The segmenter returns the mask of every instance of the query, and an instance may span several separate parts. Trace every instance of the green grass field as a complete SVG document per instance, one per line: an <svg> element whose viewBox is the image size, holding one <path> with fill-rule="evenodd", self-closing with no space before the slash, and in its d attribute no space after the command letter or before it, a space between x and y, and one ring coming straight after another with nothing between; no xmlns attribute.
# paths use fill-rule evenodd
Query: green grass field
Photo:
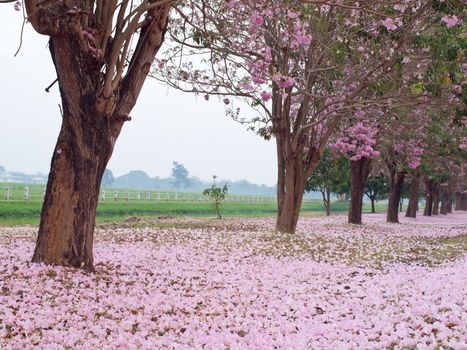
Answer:
<svg viewBox="0 0 467 350"><path fill-rule="evenodd" d="M208 216L215 216L212 204L208 201L191 200L191 197L199 198L201 194L184 194L184 199L181 194L179 200L166 200L168 192L161 192L161 200L155 200L155 191L152 191L152 201L143 200L148 191L141 191L141 201L135 201L137 190L129 190L131 199L127 202L123 197L115 201L112 196L105 201L99 203L97 211L97 222L120 221L132 217L187 216L197 217ZM11 188L17 188L11 191L12 195L7 202L3 196L0 201L0 225L4 226L29 224L38 226L41 210L43 185L29 185L30 198L26 201L23 196L23 191L25 184L7 184ZM235 201L222 203L221 212L223 216L241 216L245 217L264 216L273 216L277 213L276 204L270 200L266 201L265 197L260 197L260 201ZM303 202L302 209L302 214L309 215L325 213L321 200ZM344 212L348 210L348 202L334 202L331 206L333 212ZM380 202L377 206L378 211L385 210L386 205ZM110 195L115 190L105 189ZM369 205L365 204L364 210L369 211ZM6 187L6 184L0 184L0 187ZM125 190L118 190L122 195ZM232 197L237 199L238 195Z"/></svg>

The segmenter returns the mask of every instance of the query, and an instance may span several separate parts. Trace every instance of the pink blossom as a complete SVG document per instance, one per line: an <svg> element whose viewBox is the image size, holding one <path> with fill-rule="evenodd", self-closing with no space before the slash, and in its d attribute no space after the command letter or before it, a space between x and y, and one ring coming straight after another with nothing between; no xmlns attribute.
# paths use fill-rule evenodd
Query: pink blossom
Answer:
<svg viewBox="0 0 467 350"><path fill-rule="evenodd" d="M263 17L258 13L254 13L251 20L254 25L259 27L259 26L263 25L264 21Z"/></svg>
<svg viewBox="0 0 467 350"><path fill-rule="evenodd" d="M389 31L393 31L397 29L398 28L393 19L391 18L386 18L386 19L382 21L382 25Z"/></svg>
<svg viewBox="0 0 467 350"><path fill-rule="evenodd" d="M271 93L264 91L261 94L261 99L265 102L269 101L271 99L272 95Z"/></svg>
<svg viewBox="0 0 467 350"><path fill-rule="evenodd" d="M449 28L450 28L462 23L462 20L455 15L451 15L453 16L446 16L442 17L442 23L443 23Z"/></svg>

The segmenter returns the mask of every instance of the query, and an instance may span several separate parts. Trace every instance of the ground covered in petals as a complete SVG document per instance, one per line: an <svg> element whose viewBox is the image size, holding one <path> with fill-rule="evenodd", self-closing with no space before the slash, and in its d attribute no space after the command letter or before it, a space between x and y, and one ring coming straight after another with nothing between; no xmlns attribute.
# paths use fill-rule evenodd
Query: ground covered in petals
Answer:
<svg viewBox="0 0 467 350"><path fill-rule="evenodd" d="M399 225L386 224L380 215L366 216L363 226L348 226L343 216L328 218L305 218L299 223L298 232L293 236L275 233L273 219L230 219L226 220L161 218L152 220L131 219L124 223L103 225L96 232L95 257L96 274L28 263L34 246L35 227L0 228L0 349L335 349L467 349L467 214L455 213L446 217L406 219Z"/></svg>

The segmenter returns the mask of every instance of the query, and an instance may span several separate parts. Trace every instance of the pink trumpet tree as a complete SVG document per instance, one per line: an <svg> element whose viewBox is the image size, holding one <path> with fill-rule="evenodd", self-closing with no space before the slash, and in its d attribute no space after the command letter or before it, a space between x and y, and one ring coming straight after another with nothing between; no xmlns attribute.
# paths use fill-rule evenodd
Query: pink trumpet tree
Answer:
<svg viewBox="0 0 467 350"><path fill-rule="evenodd" d="M93 270L93 239L97 203L102 176L113 151L115 143L125 122L131 119L129 115L136 102L155 56L161 47L168 24L168 19L174 0L143 0L139 1L119 0L95 0L47 1L25 0L25 15L36 32L49 37L49 48L56 71L62 102L62 125L52 159L36 246L33 257L34 262L82 268ZM15 6L18 10L20 5L16 2Z"/></svg>
<svg viewBox="0 0 467 350"><path fill-rule="evenodd" d="M354 125L344 128L341 135L336 142L331 145L334 150L348 158L350 161L350 181L351 185L350 192L350 204L348 216L348 222L354 224L362 224L362 208L365 185L371 170L372 159L379 157L379 153L376 149L376 140L378 132L378 127L373 125L368 119L364 120L365 114L361 112L355 115L357 121Z"/></svg>

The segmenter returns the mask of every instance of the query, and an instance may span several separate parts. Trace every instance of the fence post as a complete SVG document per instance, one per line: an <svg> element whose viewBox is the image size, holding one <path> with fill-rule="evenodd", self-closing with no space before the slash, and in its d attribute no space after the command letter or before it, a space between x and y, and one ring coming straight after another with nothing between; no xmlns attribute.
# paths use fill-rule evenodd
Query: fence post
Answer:
<svg viewBox="0 0 467 350"><path fill-rule="evenodd" d="M128 190L126 193L126 200L128 203L129 200L129 195L130 197L129 192Z"/></svg>
<svg viewBox="0 0 467 350"><path fill-rule="evenodd" d="M137 192L137 201L140 201L141 199L141 197L140 192Z"/></svg>
<svg viewBox="0 0 467 350"><path fill-rule="evenodd" d="M29 188L27 185L24 189L24 198L25 200L29 200Z"/></svg>
<svg viewBox="0 0 467 350"><path fill-rule="evenodd" d="M102 201L105 201L106 199L106 192L104 189L102 192Z"/></svg>
<svg viewBox="0 0 467 350"><path fill-rule="evenodd" d="M43 195L42 193L43 197L44 198L45 198L46 192L46 187L43 187Z"/></svg>
<svg viewBox="0 0 467 350"><path fill-rule="evenodd" d="M115 191L114 198L115 201L118 201L118 191Z"/></svg>
<svg viewBox="0 0 467 350"><path fill-rule="evenodd" d="M7 201L10 199L10 189L11 188L7 187L5 189L5 197Z"/></svg>
<svg viewBox="0 0 467 350"><path fill-rule="evenodd" d="M178 193L175 193L175 200L178 200Z"/></svg>
<svg viewBox="0 0 467 350"><path fill-rule="evenodd" d="M149 202L151 199L151 193L149 192L147 192L147 197L146 198Z"/></svg>
<svg viewBox="0 0 467 350"><path fill-rule="evenodd" d="M160 200L161 199L161 195L159 191L157 194L157 200Z"/></svg>

